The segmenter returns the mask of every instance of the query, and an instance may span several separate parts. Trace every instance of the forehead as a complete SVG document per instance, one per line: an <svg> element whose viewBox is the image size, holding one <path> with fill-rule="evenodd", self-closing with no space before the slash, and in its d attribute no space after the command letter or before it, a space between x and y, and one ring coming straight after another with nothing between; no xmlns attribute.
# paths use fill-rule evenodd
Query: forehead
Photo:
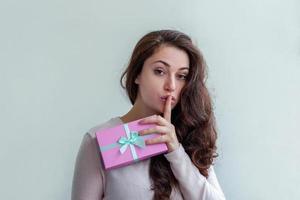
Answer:
<svg viewBox="0 0 300 200"><path fill-rule="evenodd" d="M173 46L167 45L162 45L154 51L153 55L149 57L146 61L149 64L159 63L163 64L163 62L164 62L170 65L170 67L177 68L189 68L189 59L188 55L185 51ZM156 62L158 61L164 61L162 62Z"/></svg>

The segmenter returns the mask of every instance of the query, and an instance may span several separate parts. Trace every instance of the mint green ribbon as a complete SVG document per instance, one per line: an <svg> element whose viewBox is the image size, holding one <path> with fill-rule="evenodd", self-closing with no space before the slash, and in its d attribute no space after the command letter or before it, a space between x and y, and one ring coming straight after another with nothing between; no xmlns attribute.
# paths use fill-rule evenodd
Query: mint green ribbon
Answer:
<svg viewBox="0 0 300 200"><path fill-rule="evenodd" d="M129 145L134 160L138 160L138 157L136 153L134 145L138 146L139 147L143 148L145 147L145 143L141 136L138 135L138 132L134 131L130 131L128 125L129 124L125 124L123 125L125 130L126 134L127 137L121 137L118 141L119 145L120 143L121 145L120 151L122 155L127 149Z"/></svg>

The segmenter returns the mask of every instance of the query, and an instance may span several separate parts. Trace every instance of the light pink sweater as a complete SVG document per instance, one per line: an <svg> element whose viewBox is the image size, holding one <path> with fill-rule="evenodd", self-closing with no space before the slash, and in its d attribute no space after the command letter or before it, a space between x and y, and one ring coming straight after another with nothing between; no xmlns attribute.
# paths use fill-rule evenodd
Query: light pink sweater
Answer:
<svg viewBox="0 0 300 200"><path fill-rule="evenodd" d="M134 164L119 168L106 171L103 167L95 135L96 131L105 128L109 128L123 123L119 117L115 117L105 123L95 127L85 134L78 153L75 166L72 189L72 200L152 200L154 192L150 188L151 184L150 180L149 171L150 159L143 160ZM225 198L214 171L213 166L209 167L209 176L207 179L199 173L199 171L191 161L181 144L180 147L174 151L163 155L170 163L172 171L179 183L180 190L173 189L171 195L170 199L175 200L180 200L184 199L189 200L225 200Z"/></svg>

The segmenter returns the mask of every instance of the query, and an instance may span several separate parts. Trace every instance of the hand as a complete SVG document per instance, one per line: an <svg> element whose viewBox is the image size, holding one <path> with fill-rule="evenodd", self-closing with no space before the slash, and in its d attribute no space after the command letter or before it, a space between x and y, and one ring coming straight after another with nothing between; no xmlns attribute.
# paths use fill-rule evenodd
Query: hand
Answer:
<svg viewBox="0 0 300 200"><path fill-rule="evenodd" d="M140 131L139 130L139 135L143 135L148 134L155 133L162 134L160 135L162 136L151 139L146 140L145 142L147 145L151 144L162 143L166 143L166 144L168 148L168 152L171 152L175 150L179 147L179 143L176 134L175 128L173 124L171 124L171 101L172 97L168 95L165 106L164 111L164 118L159 115L157 115L151 116L139 121L140 124L155 123L156 125L157 126L151 128Z"/></svg>

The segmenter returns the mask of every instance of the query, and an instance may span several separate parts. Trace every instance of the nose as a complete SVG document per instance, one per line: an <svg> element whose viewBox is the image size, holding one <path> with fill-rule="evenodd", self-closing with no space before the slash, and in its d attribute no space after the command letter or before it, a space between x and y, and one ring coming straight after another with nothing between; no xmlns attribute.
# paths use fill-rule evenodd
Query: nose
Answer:
<svg viewBox="0 0 300 200"><path fill-rule="evenodd" d="M164 88L165 90L170 91L174 91L176 88L176 84L175 77L171 76L169 76L165 81Z"/></svg>

